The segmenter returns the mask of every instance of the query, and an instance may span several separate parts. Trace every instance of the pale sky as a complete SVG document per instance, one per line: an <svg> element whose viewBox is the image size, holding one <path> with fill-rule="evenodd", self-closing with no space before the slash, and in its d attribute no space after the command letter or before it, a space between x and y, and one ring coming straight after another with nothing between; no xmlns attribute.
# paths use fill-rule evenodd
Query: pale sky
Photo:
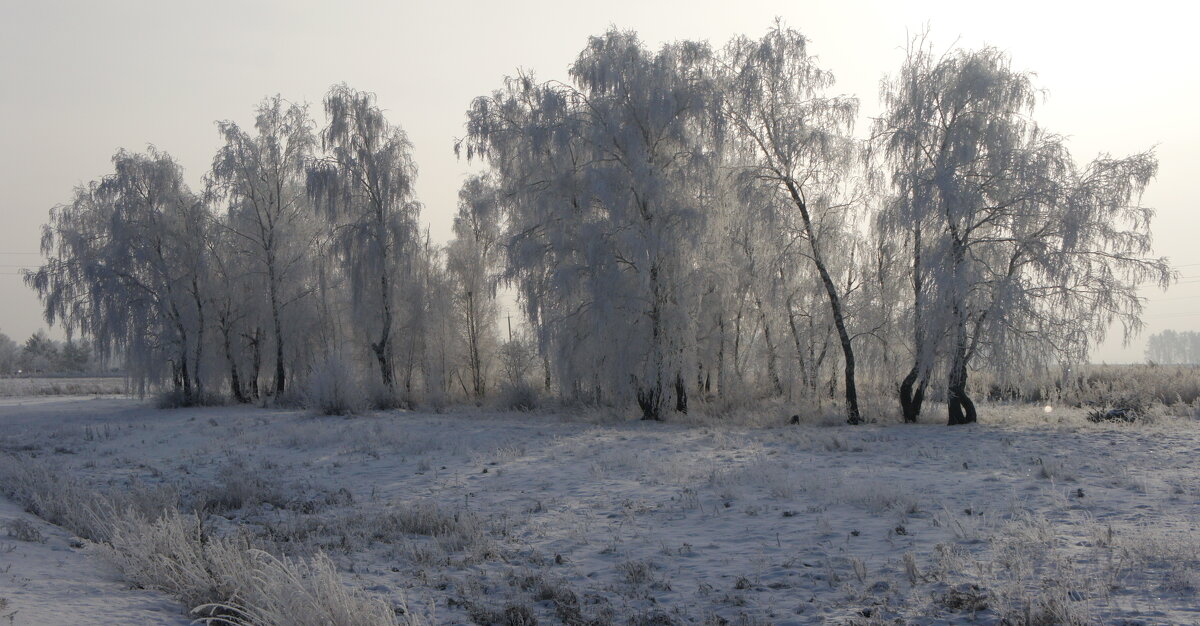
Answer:
<svg viewBox="0 0 1200 626"><path fill-rule="evenodd" d="M250 126L254 105L271 93L311 103L314 119L322 122L321 97L337 81L375 93L390 119L408 131L420 170L416 189L435 240L447 240L460 182L473 167L453 157L453 139L463 134L464 112L472 98L488 93L519 68L533 70L540 78L563 78L589 35L602 33L609 25L635 30L650 47L678 39L707 39L718 46L735 34L762 35L777 15L806 35L823 65L838 77L838 90L862 100L861 134L878 110L879 79L898 69L907 37L928 24L936 47L995 45L1011 52L1016 69L1035 71L1048 96L1036 118L1046 128L1071 137L1070 145L1078 160L1090 159L1102 151L1122 155L1156 146L1161 168L1143 201L1156 209L1156 254L1168 256L1184 278L1167 293L1145 290L1147 331L1200 329L1200 222L1196 186L1200 171L1200 54L1196 47L1196 8L1182 2L947 1L907 2L866 1L772 2L755 0L672 2L642 0L577 3L560 1L426 2L205 1L201 2L0 0L0 289L0 330L19 342L44 325L36 296L22 284L18 269L38 264L39 231L53 205L69 200L73 187L111 172L110 158L119 147L142 151L150 143L172 154L183 166L195 189L219 144L214 120L229 119ZM1141 361L1145 334L1125 349L1117 336L1094 351L1096 361Z"/></svg>

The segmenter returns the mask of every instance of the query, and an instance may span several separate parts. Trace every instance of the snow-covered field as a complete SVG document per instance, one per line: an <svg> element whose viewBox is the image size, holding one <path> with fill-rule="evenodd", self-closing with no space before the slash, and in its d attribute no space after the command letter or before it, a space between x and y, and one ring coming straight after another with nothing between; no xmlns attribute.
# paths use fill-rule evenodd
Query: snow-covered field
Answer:
<svg viewBox="0 0 1200 626"><path fill-rule="evenodd" d="M513 414L464 409L441 414L392 412L333 419L296 411L235 407L158 410L128 399L0 398L0 461L82 481L102 491L141 493L162 486L214 536L245 532L273 554L307 558L322 550L336 562L345 583L431 623L710 624L918 623L1200 623L1200 423L1191 418L1165 418L1137 425L1090 424L1075 410L983 406L981 425L787 425L782 417L750 428L707 419L684 425L622 421L603 414ZM119 582L109 554L33 517L9 500L0 504L0 624L187 622L182 603Z"/></svg>

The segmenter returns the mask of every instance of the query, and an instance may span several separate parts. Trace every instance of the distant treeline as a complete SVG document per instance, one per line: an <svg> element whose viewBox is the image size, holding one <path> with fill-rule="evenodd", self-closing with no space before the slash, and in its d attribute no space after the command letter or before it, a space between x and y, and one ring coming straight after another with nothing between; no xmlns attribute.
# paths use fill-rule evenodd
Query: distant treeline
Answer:
<svg viewBox="0 0 1200 626"><path fill-rule="evenodd" d="M93 361L91 351L86 344L76 341L59 342L52 339L43 331L39 330L28 338L23 344L18 344L7 335L0 331L0 376L23 375L48 375L97 373L104 367Z"/></svg>
<svg viewBox="0 0 1200 626"><path fill-rule="evenodd" d="M1185 331L1179 332L1168 329L1150 336L1147 341L1145 356L1147 362L1160 364L1200 365L1200 332L1194 331Z"/></svg>

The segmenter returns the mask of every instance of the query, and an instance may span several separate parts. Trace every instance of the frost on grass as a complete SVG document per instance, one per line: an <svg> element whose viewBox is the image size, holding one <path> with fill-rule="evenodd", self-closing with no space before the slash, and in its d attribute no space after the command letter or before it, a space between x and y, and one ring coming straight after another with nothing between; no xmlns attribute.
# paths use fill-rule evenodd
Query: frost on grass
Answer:
<svg viewBox="0 0 1200 626"><path fill-rule="evenodd" d="M396 617L404 614L403 602L395 606L346 585L327 555L320 552L308 559L279 558L255 547L256 540L241 530L227 537L213 535L200 516L184 516L155 492L137 489L112 495L91 488L31 458L2 457L0 471L7 495L25 504L30 511L63 525L83 538L95 542L95 550L119 570L123 578L139 588L163 591L190 608L199 622L213 624L275 625L298 624L349 626L364 624L381 625L424 623L418 616ZM10 535L23 541L41 541L41 534L30 523L15 519L7 524Z"/></svg>
<svg viewBox="0 0 1200 626"><path fill-rule="evenodd" d="M1196 475L1192 453L1200 444L1195 422L1168 419L1134 424L1090 424L1083 409L1046 414L991 406L998 422L962 431L923 426L747 426L734 423L659 424L484 411L374 413L332 420L306 412L225 407L154 412L125 403L98 412L85 424L68 429L0 409L0 417L20 427L0 463L5 494L90 541L132 582L217 613L193 616L261 623L292 610L329 621L351 614L370 621L390 610L395 619L464 623L890 623L931 618L950 622L1069 623L1112 622L1159 610L1164 621L1188 623L1197 586Z"/></svg>

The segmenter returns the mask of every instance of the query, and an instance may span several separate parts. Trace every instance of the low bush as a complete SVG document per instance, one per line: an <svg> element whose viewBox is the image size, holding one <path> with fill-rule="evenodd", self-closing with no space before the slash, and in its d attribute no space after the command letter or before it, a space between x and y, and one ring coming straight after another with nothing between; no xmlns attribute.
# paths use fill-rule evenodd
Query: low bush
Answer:
<svg viewBox="0 0 1200 626"><path fill-rule="evenodd" d="M540 395L534 386L526 382L520 382L511 384L506 384L501 387L497 396L497 407L505 410L530 411L537 409L540 405Z"/></svg>
<svg viewBox="0 0 1200 626"><path fill-rule="evenodd" d="M308 378L307 391L307 403L308 407L324 415L341 415L352 414L364 408L366 401L349 360L342 355L335 353L328 356L314 366Z"/></svg>

